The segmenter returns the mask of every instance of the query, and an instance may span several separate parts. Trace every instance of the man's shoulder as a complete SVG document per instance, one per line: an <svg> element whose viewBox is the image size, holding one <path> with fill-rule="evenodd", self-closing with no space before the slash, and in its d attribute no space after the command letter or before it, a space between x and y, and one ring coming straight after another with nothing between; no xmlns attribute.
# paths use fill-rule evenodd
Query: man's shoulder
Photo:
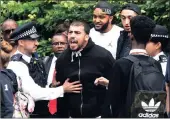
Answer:
<svg viewBox="0 0 170 119"><path fill-rule="evenodd" d="M97 53L98 52L97 54L101 55L104 54L109 54L111 52L109 51L103 47L96 44L95 43L94 47Z"/></svg>
<svg viewBox="0 0 170 119"><path fill-rule="evenodd" d="M119 32L125 30L123 28L117 25L113 25L112 31L113 30L114 31L118 31Z"/></svg>
<svg viewBox="0 0 170 119"><path fill-rule="evenodd" d="M95 37L95 36L100 34L100 32L95 30L94 26L93 28L91 28L89 35L91 37Z"/></svg>
<svg viewBox="0 0 170 119"><path fill-rule="evenodd" d="M151 57L146 55L131 55L140 61L141 62L142 61L143 62L147 62L155 64L156 67L157 65L157 68L161 71L162 71L161 68L161 64L159 63L160 62Z"/></svg>
<svg viewBox="0 0 170 119"><path fill-rule="evenodd" d="M96 32L96 29L95 31L94 27L90 29L90 32Z"/></svg>
<svg viewBox="0 0 170 119"><path fill-rule="evenodd" d="M51 55L43 57L39 60L42 60L44 64L48 62L54 58L54 54L49 54Z"/></svg>
<svg viewBox="0 0 170 119"><path fill-rule="evenodd" d="M132 63L132 62L125 57L123 57L121 58L117 60L116 60L115 64L120 66L121 67L125 67L133 64Z"/></svg>
<svg viewBox="0 0 170 119"><path fill-rule="evenodd" d="M71 61L71 54L69 49L65 49L67 50L63 51L57 59L56 64L57 65L65 63L69 60Z"/></svg>
<svg viewBox="0 0 170 119"><path fill-rule="evenodd" d="M15 71L19 70L18 71L22 72L22 69L28 69L27 65L20 61L10 61L7 67L7 69L10 69L15 72Z"/></svg>
<svg viewBox="0 0 170 119"><path fill-rule="evenodd" d="M20 61L22 58L22 54L18 53L16 54L15 54L11 57L11 61Z"/></svg>

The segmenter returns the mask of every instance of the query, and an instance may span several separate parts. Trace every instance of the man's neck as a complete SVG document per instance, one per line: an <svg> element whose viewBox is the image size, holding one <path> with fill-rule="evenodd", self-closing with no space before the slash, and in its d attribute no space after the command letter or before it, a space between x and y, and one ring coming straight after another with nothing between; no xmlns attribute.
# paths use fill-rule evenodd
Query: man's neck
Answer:
<svg viewBox="0 0 170 119"><path fill-rule="evenodd" d="M155 54L153 57L157 55L161 52L163 52L159 49L157 50L156 50L154 54Z"/></svg>
<svg viewBox="0 0 170 119"><path fill-rule="evenodd" d="M135 45L137 46L132 46L132 49L144 49L145 51L145 46L143 45Z"/></svg>
<svg viewBox="0 0 170 119"><path fill-rule="evenodd" d="M135 40L132 40L132 49L144 49L145 51L146 45L137 43Z"/></svg>
<svg viewBox="0 0 170 119"><path fill-rule="evenodd" d="M17 50L17 46L14 46L11 53L11 56L13 56Z"/></svg>
<svg viewBox="0 0 170 119"><path fill-rule="evenodd" d="M111 24L109 24L107 28L103 31L100 33L106 33L110 31L112 29L113 25Z"/></svg>
<svg viewBox="0 0 170 119"><path fill-rule="evenodd" d="M23 54L29 56L27 57L32 57L32 54L28 53L22 48L18 47L17 50Z"/></svg>

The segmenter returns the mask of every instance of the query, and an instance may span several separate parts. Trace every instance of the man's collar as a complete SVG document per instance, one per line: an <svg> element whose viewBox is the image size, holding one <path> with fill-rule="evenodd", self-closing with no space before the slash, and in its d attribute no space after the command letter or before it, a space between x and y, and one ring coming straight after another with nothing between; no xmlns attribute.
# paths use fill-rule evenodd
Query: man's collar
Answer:
<svg viewBox="0 0 170 119"><path fill-rule="evenodd" d="M83 49L79 51L71 51L71 62L73 62L74 61L73 56L80 57L85 53L89 51L95 44L91 39L91 37L88 41L88 42L84 49Z"/></svg>
<svg viewBox="0 0 170 119"><path fill-rule="evenodd" d="M132 49L129 54L130 54L130 55L135 53L140 54L147 55L148 54L145 49Z"/></svg>
<svg viewBox="0 0 170 119"><path fill-rule="evenodd" d="M159 56L162 55L166 55L162 52L159 53L155 56L153 58L158 61L159 61Z"/></svg>
<svg viewBox="0 0 170 119"><path fill-rule="evenodd" d="M30 63L32 57L30 57L24 54L17 50L14 54L14 55L20 53L18 54L22 54L22 58L27 62Z"/></svg>

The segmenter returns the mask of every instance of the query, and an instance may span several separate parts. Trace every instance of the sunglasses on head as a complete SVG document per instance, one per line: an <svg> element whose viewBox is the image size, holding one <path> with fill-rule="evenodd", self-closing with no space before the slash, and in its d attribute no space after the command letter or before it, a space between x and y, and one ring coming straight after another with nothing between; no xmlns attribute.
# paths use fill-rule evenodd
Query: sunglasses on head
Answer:
<svg viewBox="0 0 170 119"><path fill-rule="evenodd" d="M6 34L9 34L15 30L16 29L9 29L2 31Z"/></svg>

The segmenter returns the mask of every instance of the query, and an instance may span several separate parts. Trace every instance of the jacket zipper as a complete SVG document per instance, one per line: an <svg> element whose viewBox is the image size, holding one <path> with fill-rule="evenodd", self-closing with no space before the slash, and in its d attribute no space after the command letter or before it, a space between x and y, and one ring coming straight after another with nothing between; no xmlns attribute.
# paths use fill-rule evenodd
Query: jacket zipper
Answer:
<svg viewBox="0 0 170 119"><path fill-rule="evenodd" d="M81 101L80 110L81 116L83 112L82 113L83 102L83 98L82 89L81 92ZM79 68L78 77L80 82L81 82L80 75L81 71L80 66L80 58L78 58L79 60Z"/></svg>
<svg viewBox="0 0 170 119"><path fill-rule="evenodd" d="M112 107L110 103L110 111L111 115L113 115L112 111Z"/></svg>

